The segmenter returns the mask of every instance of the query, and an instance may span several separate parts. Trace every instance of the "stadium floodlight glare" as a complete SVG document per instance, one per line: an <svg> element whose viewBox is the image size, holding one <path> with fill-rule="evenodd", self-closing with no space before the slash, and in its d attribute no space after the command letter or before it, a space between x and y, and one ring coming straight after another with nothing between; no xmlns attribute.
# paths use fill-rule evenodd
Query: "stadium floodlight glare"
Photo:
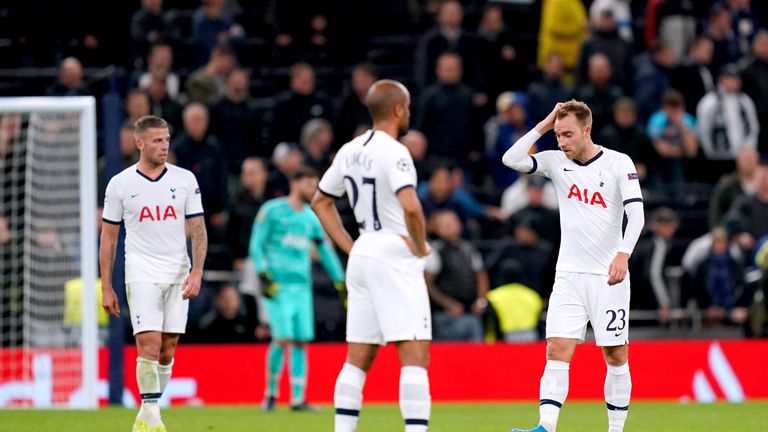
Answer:
<svg viewBox="0 0 768 432"><path fill-rule="evenodd" d="M0 98L0 222L6 226L6 235L0 235L0 407L17 406L93 409L98 407L97 239L96 172L96 103L93 97L30 97Z"/></svg>

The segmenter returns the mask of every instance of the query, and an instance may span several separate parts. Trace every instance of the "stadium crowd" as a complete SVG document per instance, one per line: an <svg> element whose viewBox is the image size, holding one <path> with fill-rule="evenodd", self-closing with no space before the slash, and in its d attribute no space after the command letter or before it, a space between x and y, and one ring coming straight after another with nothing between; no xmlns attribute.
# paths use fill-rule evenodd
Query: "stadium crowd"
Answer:
<svg viewBox="0 0 768 432"><path fill-rule="evenodd" d="M265 200L287 195L290 175L305 164L323 173L340 146L372 125L362 99L378 77L404 81L412 95L411 131L401 139L412 155L419 174L419 191L434 249L426 269L436 340L527 340L540 339L541 313L546 309L560 237L556 197L548 179L520 174L503 166L500 155L550 112L556 102L576 98L590 105L594 118L593 139L597 144L628 154L636 164L648 213L646 231L630 260L634 323L652 326L681 325L695 316L705 327L742 326L746 336L765 336L765 279L760 271L768 268L768 25L768 6L748 0L709 1L547 0L466 1L408 0L371 1L251 0L142 0L139 9L120 12L133 17L122 27L96 17L115 15L99 2L68 2L58 19L73 18L70 26L57 25L54 44L18 29L5 66L59 66L58 80L36 91L42 95L104 95L106 88L83 71L115 63L128 71L118 89L125 103L119 145L125 167L138 160L132 132L133 121L146 114L162 115L172 126L173 162L195 173L200 186L209 238L208 274L225 276L207 279L202 295L191 303L188 342L261 342L270 336L259 307L257 280L248 259L248 242L256 213ZM344 340L344 310L330 279L319 269L314 280L317 340ZM337 202L349 232L356 233L356 222L347 201ZM0 250L9 240L7 218L0 214ZM540 139L537 151L558 148L551 134ZM0 136L0 157L10 157L4 134ZM101 172L100 201L106 180Z"/></svg>

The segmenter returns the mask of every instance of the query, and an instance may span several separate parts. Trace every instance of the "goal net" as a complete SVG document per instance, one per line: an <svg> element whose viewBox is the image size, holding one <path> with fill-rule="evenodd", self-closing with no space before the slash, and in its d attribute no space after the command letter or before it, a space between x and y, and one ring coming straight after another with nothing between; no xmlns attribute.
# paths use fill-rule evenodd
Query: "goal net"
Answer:
<svg viewBox="0 0 768 432"><path fill-rule="evenodd" d="M31 98L0 98L0 407L52 407L95 408L98 402L96 391L98 374L97 351L98 347L96 285L97 249L95 100L91 97Z"/></svg>

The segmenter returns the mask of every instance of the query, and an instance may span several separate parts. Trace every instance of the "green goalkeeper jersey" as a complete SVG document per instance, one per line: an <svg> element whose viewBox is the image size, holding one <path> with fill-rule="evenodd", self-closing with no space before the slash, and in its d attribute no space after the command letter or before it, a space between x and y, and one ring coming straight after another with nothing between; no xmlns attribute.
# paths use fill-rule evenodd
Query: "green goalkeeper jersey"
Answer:
<svg viewBox="0 0 768 432"><path fill-rule="evenodd" d="M334 283L344 281L344 273L339 258L325 237L321 224L309 206L305 205L298 212L285 197L267 201L260 209L254 222L249 248L249 253L258 273L269 272L276 283L284 287L291 286L311 286L311 244L315 244L322 264Z"/></svg>

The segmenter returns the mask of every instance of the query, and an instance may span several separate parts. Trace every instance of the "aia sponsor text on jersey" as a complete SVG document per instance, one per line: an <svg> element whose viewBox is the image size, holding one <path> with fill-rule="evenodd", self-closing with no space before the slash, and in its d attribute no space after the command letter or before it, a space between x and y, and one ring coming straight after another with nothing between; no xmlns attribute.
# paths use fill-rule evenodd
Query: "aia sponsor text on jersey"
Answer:
<svg viewBox="0 0 768 432"><path fill-rule="evenodd" d="M575 199L583 203L590 205L598 205L607 208L607 207L603 198L599 191L591 192L586 188L582 190L576 184L572 184L569 191L567 198L570 199Z"/></svg>
<svg viewBox="0 0 768 432"><path fill-rule="evenodd" d="M147 206L143 206L140 212L139 222L143 222L145 219L151 221L164 221L168 219L172 219L176 220L177 216L174 207L171 205L167 205L163 211L161 211L161 206L158 205L153 208Z"/></svg>

